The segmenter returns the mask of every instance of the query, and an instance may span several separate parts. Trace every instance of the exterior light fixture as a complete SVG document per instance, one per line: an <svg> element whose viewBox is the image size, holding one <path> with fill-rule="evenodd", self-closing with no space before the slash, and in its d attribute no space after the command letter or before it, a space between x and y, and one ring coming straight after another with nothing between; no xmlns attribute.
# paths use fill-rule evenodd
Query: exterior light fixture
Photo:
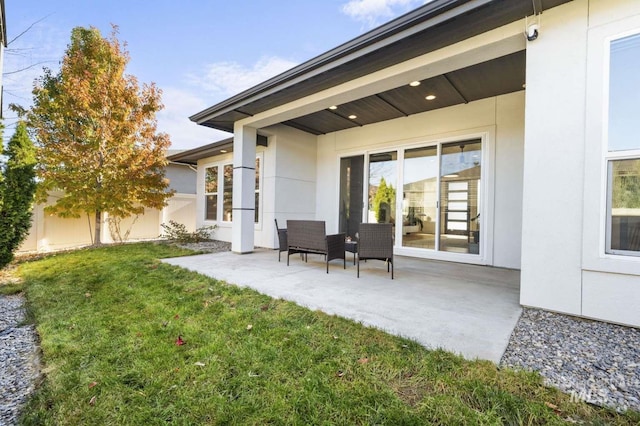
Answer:
<svg viewBox="0 0 640 426"><path fill-rule="evenodd" d="M331 110L336 110L338 107L335 105L333 105L328 108Z"/></svg>
<svg viewBox="0 0 640 426"><path fill-rule="evenodd" d="M430 94L426 96L425 99L430 101L436 99L436 96L432 94Z"/></svg>
<svg viewBox="0 0 640 426"><path fill-rule="evenodd" d="M351 116L350 114L348 118L352 120L354 120L358 117L356 115L352 114Z"/></svg>
<svg viewBox="0 0 640 426"><path fill-rule="evenodd" d="M228 151L223 149L219 151L222 153L227 153Z"/></svg>
<svg viewBox="0 0 640 426"><path fill-rule="evenodd" d="M420 85L421 84L420 81L412 81L412 82L408 84L412 87L416 87Z"/></svg>

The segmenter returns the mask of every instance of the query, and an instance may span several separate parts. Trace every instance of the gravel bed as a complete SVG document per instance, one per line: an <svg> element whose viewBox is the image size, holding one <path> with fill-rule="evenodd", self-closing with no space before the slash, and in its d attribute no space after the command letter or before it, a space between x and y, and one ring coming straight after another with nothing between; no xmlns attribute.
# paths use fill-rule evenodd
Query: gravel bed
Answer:
<svg viewBox="0 0 640 426"><path fill-rule="evenodd" d="M176 244L180 247L188 249L205 253L211 253L222 252L231 250L231 243L222 241L212 240L214 241L208 241L195 243L181 244Z"/></svg>
<svg viewBox="0 0 640 426"><path fill-rule="evenodd" d="M640 330L633 328L576 318L570 316L533 309L526 308L516 326L500 364L511 368L537 371L543 376L547 385L553 386L571 395L575 399L601 406L608 406L620 411L629 410L640 411Z"/></svg>
<svg viewBox="0 0 640 426"><path fill-rule="evenodd" d="M0 425L12 425L17 424L17 417L23 405L33 390L39 374L39 362L36 331L33 325L21 325L25 316L23 307L24 299L19 295L0 296L0 390Z"/></svg>

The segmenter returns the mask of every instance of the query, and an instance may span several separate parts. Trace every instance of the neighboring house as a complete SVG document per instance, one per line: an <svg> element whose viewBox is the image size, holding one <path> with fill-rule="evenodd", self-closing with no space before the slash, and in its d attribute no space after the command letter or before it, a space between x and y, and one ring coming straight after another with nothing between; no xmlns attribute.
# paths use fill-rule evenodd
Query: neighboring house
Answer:
<svg viewBox="0 0 640 426"><path fill-rule="evenodd" d="M195 231L196 177L196 171L187 165L170 163L166 168L165 173L170 182L170 188L176 191L175 195L169 199L166 207L161 210L151 209L145 209L145 213L136 219L130 218L123 220L121 227L122 233L131 228L128 240L134 240L157 239L162 232L161 224L172 220L186 225L188 230ZM95 221L91 217L91 228L87 216L76 219L70 218L62 218L55 215L49 215L44 212L45 204L39 204L34 207L32 226L29 234L17 252L49 251L91 245L91 232L93 232ZM102 227L101 242L106 243L112 243L113 239L107 224ZM49 204L53 204L59 194L51 193L49 199Z"/></svg>
<svg viewBox="0 0 640 426"><path fill-rule="evenodd" d="M275 218L285 227L287 219L324 219L329 232L341 231L353 236L362 221L392 222L395 226L395 253L406 256L521 269L521 305L640 327L640 142L636 130L640 92L640 2L636 0L435 0L401 17L191 117L198 124L232 132L234 138L180 154L198 166L197 226L218 224L217 237L231 241L234 253L250 253L255 246L276 247Z"/></svg>

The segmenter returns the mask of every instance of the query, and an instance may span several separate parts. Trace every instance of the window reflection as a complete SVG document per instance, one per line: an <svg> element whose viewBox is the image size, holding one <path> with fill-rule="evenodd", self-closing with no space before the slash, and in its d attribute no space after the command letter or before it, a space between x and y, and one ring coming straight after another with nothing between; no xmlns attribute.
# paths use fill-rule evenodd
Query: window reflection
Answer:
<svg viewBox="0 0 640 426"><path fill-rule="evenodd" d="M374 154L369 155L369 212L368 223L395 223L396 197L397 151Z"/></svg>

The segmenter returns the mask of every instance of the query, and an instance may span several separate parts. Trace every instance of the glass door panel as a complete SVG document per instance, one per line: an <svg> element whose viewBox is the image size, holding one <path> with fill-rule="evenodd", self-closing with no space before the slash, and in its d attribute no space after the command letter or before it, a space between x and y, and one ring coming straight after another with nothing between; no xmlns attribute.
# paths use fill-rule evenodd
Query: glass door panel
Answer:
<svg viewBox="0 0 640 426"><path fill-rule="evenodd" d="M397 176L397 151L390 152L371 154L369 157L369 173L368 198L369 202L368 211L368 223L395 223Z"/></svg>
<svg viewBox="0 0 640 426"><path fill-rule="evenodd" d="M438 171L437 146L406 150L404 157L403 193L402 210L402 246L436 249L436 234L437 204L438 198L437 193Z"/></svg>
<svg viewBox="0 0 640 426"><path fill-rule="evenodd" d="M340 194L339 217L339 232L343 232L349 237L354 238L363 217L363 199L364 155L341 158L340 163Z"/></svg>
<svg viewBox="0 0 640 426"><path fill-rule="evenodd" d="M440 164L440 224L439 249L443 251L475 254L479 254L480 230L479 202L481 198L479 193L481 186L481 140L476 140L442 144Z"/></svg>

